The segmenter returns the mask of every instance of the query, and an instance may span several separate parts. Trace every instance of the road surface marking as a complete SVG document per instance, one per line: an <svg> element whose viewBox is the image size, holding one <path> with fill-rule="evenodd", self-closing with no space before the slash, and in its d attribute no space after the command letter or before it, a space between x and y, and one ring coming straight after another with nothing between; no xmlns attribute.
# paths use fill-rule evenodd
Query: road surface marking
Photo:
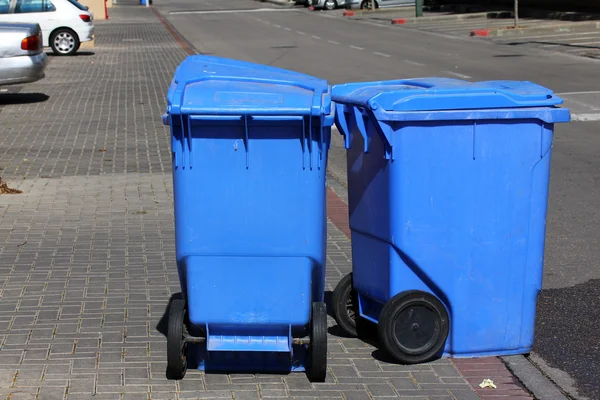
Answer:
<svg viewBox="0 0 600 400"><path fill-rule="evenodd" d="M448 74L464 79L469 79L472 77L470 76L459 73L451 71L441 71L444 73Z"/></svg>
<svg viewBox="0 0 600 400"><path fill-rule="evenodd" d="M600 94L600 91L582 91L578 92L571 92L555 93L555 94L560 96L569 95L576 95L595 94Z"/></svg>
<svg viewBox="0 0 600 400"><path fill-rule="evenodd" d="M600 113L592 113L588 114L572 114L571 116L571 120L574 121L589 122L600 121Z"/></svg>
<svg viewBox="0 0 600 400"><path fill-rule="evenodd" d="M322 38L318 36L314 36L313 34L312 38L316 39L320 39Z"/></svg>
<svg viewBox="0 0 600 400"><path fill-rule="evenodd" d="M388 58L392 56L389 55L384 53L377 52L373 52L373 54L384 57Z"/></svg>
<svg viewBox="0 0 600 400"><path fill-rule="evenodd" d="M284 29L288 31L292 31L292 29L288 27L284 27Z"/></svg>
<svg viewBox="0 0 600 400"><path fill-rule="evenodd" d="M425 66L425 64L417 62L410 60L404 60L405 63L406 61L406 63L418 66Z"/></svg>
<svg viewBox="0 0 600 400"><path fill-rule="evenodd" d="M273 26L277 28L281 28L281 26L276 24L273 24Z"/></svg>
<svg viewBox="0 0 600 400"><path fill-rule="evenodd" d="M306 33L301 31L297 31L298 34L302 35L306 35Z"/></svg>
<svg viewBox="0 0 600 400"><path fill-rule="evenodd" d="M244 13L267 12L295 12L298 10L289 8L279 9L263 8L258 9L238 10L215 10L193 11L172 11L168 13L171 15L196 14L211 14L232 13Z"/></svg>
<svg viewBox="0 0 600 400"><path fill-rule="evenodd" d="M567 40L572 40L567 38L566 38L568 36L572 36L593 35L597 35L598 33L596 30L595 32L591 32L569 33L561 33L550 35L523 36L516 37L512 40L515 41L522 41L526 40L543 38L564 37L566 41ZM505 40L509 40L507 37Z"/></svg>
<svg viewBox="0 0 600 400"><path fill-rule="evenodd" d="M340 43L335 41L329 40L327 41L332 44L339 45Z"/></svg>
<svg viewBox="0 0 600 400"><path fill-rule="evenodd" d="M364 50L364 48L352 45L351 45L348 47L358 50Z"/></svg>

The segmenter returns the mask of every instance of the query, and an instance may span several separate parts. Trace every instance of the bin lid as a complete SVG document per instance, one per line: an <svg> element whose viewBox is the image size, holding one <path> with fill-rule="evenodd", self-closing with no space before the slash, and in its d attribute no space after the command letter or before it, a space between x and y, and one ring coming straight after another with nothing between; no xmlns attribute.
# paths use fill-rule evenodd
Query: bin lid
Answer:
<svg viewBox="0 0 600 400"><path fill-rule="evenodd" d="M176 71L167 96L169 114L237 115L241 114L284 115L316 115L329 114L331 110L331 99L327 81L303 74L274 67L213 56L190 56L180 64Z"/></svg>
<svg viewBox="0 0 600 400"><path fill-rule="evenodd" d="M554 106L564 103L562 99L554 95L552 91L548 89L528 81L496 81L470 82L462 80L447 78L421 78L417 79L354 83L332 86L332 100L341 104L349 104L372 109L382 108L387 111L423 111L504 108L537 107Z"/></svg>

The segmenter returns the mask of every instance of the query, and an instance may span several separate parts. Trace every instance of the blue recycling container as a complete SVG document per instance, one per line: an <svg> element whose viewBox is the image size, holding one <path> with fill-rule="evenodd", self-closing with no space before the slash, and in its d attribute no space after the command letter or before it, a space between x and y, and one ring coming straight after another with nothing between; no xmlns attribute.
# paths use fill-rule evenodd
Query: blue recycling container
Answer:
<svg viewBox="0 0 600 400"><path fill-rule="evenodd" d="M313 380L325 379L326 359L319 353L326 349L326 315L324 301L326 234L325 178L333 117L329 88L327 81L286 70L211 56L190 56L178 67L168 93L168 104L163 123L170 125L172 139L176 248L176 257L183 298L171 304L173 318L169 320L169 329L178 329L180 318L189 332L174 332L167 346L202 345L191 357L201 370L307 370ZM186 370L177 359L183 358L173 349L173 360L169 359L169 368L175 378L182 378Z"/></svg>
<svg viewBox="0 0 600 400"><path fill-rule="evenodd" d="M353 273L342 281L334 293L336 320L350 333L355 333L365 321L376 322L381 345L399 361L416 364L441 355L465 357L527 353L532 348L537 295L542 285L546 214L554 123L569 122L570 110L555 107L563 102L548 89L529 82L495 81L472 83L454 79L429 78L423 79L343 84L332 87L332 97L336 105L336 125L346 139L349 200L349 220L352 238ZM341 304L343 297L356 296L360 318L353 321Z"/></svg>

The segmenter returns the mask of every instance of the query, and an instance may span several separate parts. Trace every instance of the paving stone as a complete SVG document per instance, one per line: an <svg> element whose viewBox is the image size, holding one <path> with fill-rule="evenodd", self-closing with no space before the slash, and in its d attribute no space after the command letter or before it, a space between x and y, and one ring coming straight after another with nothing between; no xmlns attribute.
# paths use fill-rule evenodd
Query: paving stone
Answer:
<svg viewBox="0 0 600 400"><path fill-rule="evenodd" d="M165 108L165 94L175 69L186 55L150 9L120 7L111 9L111 20L96 24L96 44L89 56L53 58L46 71L46 79L22 87L19 94L35 98L37 92L48 95L46 101L4 105L0 110L0 164L3 178L23 189L24 195L0 198L0 288L3 297L0 306L0 398L6 398L16 370L21 370L16 382L21 385L9 398L63 399L74 400L174 399L175 392L179 398L254 400L294 398L362 400L388 397L417 399L454 397L469 400L477 398L447 359L413 367L389 364L372 357L377 349L360 340L329 336L329 372L326 383L311 384L302 372L288 375L252 374L207 374L190 370L184 380L177 382L165 379L166 345L164 335L156 330L171 295L180 291L175 261L171 168L170 133L158 120ZM327 287L331 290L342 276L352 270L350 241L332 223L328 223ZM135 13L137 23L130 23L127 13ZM141 42L122 41L129 38L143 38Z"/></svg>

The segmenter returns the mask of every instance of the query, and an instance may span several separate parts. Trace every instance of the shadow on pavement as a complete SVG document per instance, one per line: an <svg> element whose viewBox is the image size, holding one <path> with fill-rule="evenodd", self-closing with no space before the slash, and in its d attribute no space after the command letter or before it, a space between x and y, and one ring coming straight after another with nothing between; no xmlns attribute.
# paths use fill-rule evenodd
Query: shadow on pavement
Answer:
<svg viewBox="0 0 600 400"><path fill-rule="evenodd" d="M156 327L156 330L162 334L166 337L167 337L168 331L168 323L170 307L173 301L177 299L183 299L183 297L182 293L174 293L170 298L163 315L159 321Z"/></svg>
<svg viewBox="0 0 600 400"><path fill-rule="evenodd" d="M53 52L49 52L46 54L50 57L78 57L82 56L83 57L87 56L91 56L95 55L95 53L91 51L80 51L68 56L58 56L54 53Z"/></svg>
<svg viewBox="0 0 600 400"><path fill-rule="evenodd" d="M0 94L0 105L6 105L29 104L43 102L47 101L50 97L48 95L40 93L8 93L4 94Z"/></svg>
<svg viewBox="0 0 600 400"><path fill-rule="evenodd" d="M521 42L513 42L507 43L507 45L516 46L526 44L549 45L564 47L574 48L591 49L600 49L600 46L596 45L582 45L572 44L560 42L555 42L535 41L525 41Z"/></svg>

